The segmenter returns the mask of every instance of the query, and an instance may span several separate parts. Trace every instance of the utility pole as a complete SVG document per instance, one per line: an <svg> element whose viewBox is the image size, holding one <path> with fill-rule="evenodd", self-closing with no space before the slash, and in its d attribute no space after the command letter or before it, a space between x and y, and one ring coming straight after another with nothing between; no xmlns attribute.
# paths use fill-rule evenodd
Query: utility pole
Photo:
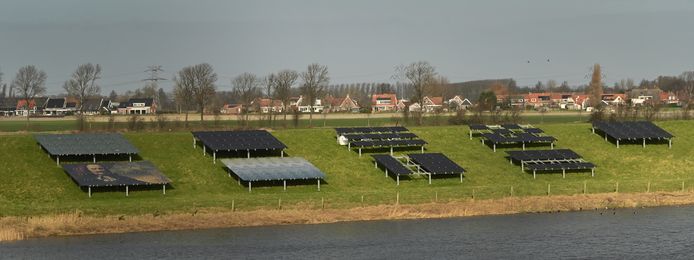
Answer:
<svg viewBox="0 0 694 260"><path fill-rule="evenodd" d="M158 81L162 80L166 80L167 79L160 76L159 77L159 73L164 72L161 65L153 65L146 67L148 68L144 72L149 74L147 78L143 79L142 81L148 82L148 84L152 84L154 87L155 96L154 96L157 105L160 105L160 102L158 92L159 88L158 85Z"/></svg>

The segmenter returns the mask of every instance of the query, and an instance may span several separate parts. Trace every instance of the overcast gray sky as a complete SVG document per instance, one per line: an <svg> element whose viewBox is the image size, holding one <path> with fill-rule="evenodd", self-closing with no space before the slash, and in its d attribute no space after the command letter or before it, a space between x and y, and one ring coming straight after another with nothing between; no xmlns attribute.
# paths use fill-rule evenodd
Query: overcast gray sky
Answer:
<svg viewBox="0 0 694 260"><path fill-rule="evenodd" d="M0 9L0 69L5 75L5 82L11 80L19 67L33 63L48 73L49 95L62 92L62 85L79 63L93 62L103 65L103 95L114 89L121 91L140 87L146 66L156 64L164 66L166 79L184 66L205 62L212 64L220 76L219 89L229 90L231 78L245 71L263 75L282 69L302 70L312 62L328 65L332 83L369 82L389 82L395 65L425 60L433 64L439 73L454 82L490 78L514 78L522 85L548 80L567 81L572 85L586 83L590 65L597 62L603 65L607 83L611 84L622 78L651 79L659 75L674 75L694 68L694 1L605 1L601 0L575 1L542 0L524 1L372 1L365 0L335 1L248 1L122 0L118 1L72 0L39 1L35 0L3 0ZM171 82L162 85L169 90Z"/></svg>

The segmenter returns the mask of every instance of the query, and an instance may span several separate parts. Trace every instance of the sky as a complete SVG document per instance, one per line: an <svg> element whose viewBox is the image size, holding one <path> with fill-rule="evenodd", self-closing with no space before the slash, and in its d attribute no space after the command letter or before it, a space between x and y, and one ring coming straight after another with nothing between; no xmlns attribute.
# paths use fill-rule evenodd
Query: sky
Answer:
<svg viewBox="0 0 694 260"><path fill-rule="evenodd" d="M514 78L521 86L551 79L576 85L588 83L591 64L602 64L606 83L611 84L624 78L653 79L660 75L677 75L686 70L694 70L694 1L620 1L598 0L574 1L552 0L504 1L499 0L475 1L345 0L341 1L285 0L229 1L197 0L123 0L117 1L95 0L3 0L0 10L0 70L4 73L3 82L9 82L20 67L33 64L48 73L47 88L50 95L61 93L63 83L79 64L90 62L103 66L102 95L114 90L119 92L142 87L148 65L161 65L165 71L160 76L169 79L183 67L204 62L211 63L219 76L218 90L231 90L231 78L245 72L264 75L284 69L303 70L311 63L327 64L332 84L366 82L393 82L394 66L426 60L452 82L499 78ZM159 84L167 90L172 86L171 79Z"/></svg>

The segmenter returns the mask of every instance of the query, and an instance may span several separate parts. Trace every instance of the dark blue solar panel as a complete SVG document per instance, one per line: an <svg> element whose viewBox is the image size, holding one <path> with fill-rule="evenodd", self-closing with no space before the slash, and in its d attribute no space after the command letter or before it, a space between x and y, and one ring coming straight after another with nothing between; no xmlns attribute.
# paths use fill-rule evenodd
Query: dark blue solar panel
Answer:
<svg viewBox="0 0 694 260"><path fill-rule="evenodd" d="M432 174L461 174L465 172L465 170L457 164L441 153L425 153L423 154L408 154L409 158L423 169L428 172Z"/></svg>
<svg viewBox="0 0 694 260"><path fill-rule="evenodd" d="M192 132L193 136L202 142L207 147L216 151L235 151L258 150L279 150L287 148L283 143L266 131L262 130L251 130L249 131L210 131Z"/></svg>
<svg viewBox="0 0 694 260"><path fill-rule="evenodd" d="M383 168L387 169L389 174L400 175L407 175L412 174L412 171L395 158L389 155L385 154L374 154L372 156L378 165L382 166Z"/></svg>

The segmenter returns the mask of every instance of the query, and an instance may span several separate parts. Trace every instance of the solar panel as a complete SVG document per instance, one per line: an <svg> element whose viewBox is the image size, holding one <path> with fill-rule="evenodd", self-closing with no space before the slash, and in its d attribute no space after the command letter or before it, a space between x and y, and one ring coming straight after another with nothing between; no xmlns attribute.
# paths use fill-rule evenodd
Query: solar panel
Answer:
<svg viewBox="0 0 694 260"><path fill-rule="evenodd" d="M427 144L425 141L421 140L375 140L371 141L358 141L350 142L351 147L411 147L418 147Z"/></svg>
<svg viewBox="0 0 694 260"><path fill-rule="evenodd" d="M288 180L324 179L326 175L309 162L302 158L292 157L279 158L275 157L263 158L221 159L222 163L232 172L244 181L265 181Z"/></svg>
<svg viewBox="0 0 694 260"><path fill-rule="evenodd" d="M614 139L619 140L628 140L651 139L669 139L673 137L673 135L649 121L637 121L611 122L602 121L598 122L594 122L593 127L603 132Z"/></svg>
<svg viewBox="0 0 694 260"><path fill-rule="evenodd" d="M487 125L477 124L470 124L469 126L470 130L489 130L489 127L485 126Z"/></svg>
<svg viewBox="0 0 694 260"><path fill-rule="evenodd" d="M374 159L377 164L382 166L383 168L387 169L389 174L400 175L408 175L412 174L412 171L395 158L389 155L385 154L375 154L371 155Z"/></svg>
<svg viewBox="0 0 694 260"><path fill-rule="evenodd" d="M335 128L336 131L338 135L341 135L353 133L388 133L405 132L410 131L406 128L401 126L396 126L394 127L362 127L340 128Z"/></svg>
<svg viewBox="0 0 694 260"><path fill-rule="evenodd" d="M120 186L158 185L169 184L171 181L165 176L149 161L139 161L137 162L112 162L100 163L78 164L66 164L62 166L71 178L81 187L97 187Z"/></svg>
<svg viewBox="0 0 694 260"><path fill-rule="evenodd" d="M594 164L587 162L572 162L570 163L549 163L527 164L525 167L526 169L536 171L547 171L568 170L576 170L591 169L596 168Z"/></svg>
<svg viewBox="0 0 694 260"><path fill-rule="evenodd" d="M346 138L351 141L352 140L375 140L398 139L412 139L417 138L419 137L415 134L411 133L386 133L382 134L348 134L342 135Z"/></svg>
<svg viewBox="0 0 694 260"><path fill-rule="evenodd" d="M549 160L557 160L578 159L582 158L578 154L569 149L559 149L555 150L536 150L514 151L507 151L507 153L512 160L519 161L526 161Z"/></svg>
<svg viewBox="0 0 694 260"><path fill-rule="evenodd" d="M193 136L202 142L207 147L215 151L236 151L259 150L281 150L287 148L284 144L268 132L263 130L248 130L244 131L208 131L192 132Z"/></svg>
<svg viewBox="0 0 694 260"><path fill-rule="evenodd" d="M422 154L408 154L409 159L418 165L423 169L428 172L432 174L461 174L465 172L465 170L457 164L441 153L426 153Z"/></svg>
<svg viewBox="0 0 694 260"><path fill-rule="evenodd" d="M34 136L37 141L50 155L57 156L95 155L137 154L138 150L126 139L121 134L113 133L87 133L85 134L58 134L36 135Z"/></svg>

